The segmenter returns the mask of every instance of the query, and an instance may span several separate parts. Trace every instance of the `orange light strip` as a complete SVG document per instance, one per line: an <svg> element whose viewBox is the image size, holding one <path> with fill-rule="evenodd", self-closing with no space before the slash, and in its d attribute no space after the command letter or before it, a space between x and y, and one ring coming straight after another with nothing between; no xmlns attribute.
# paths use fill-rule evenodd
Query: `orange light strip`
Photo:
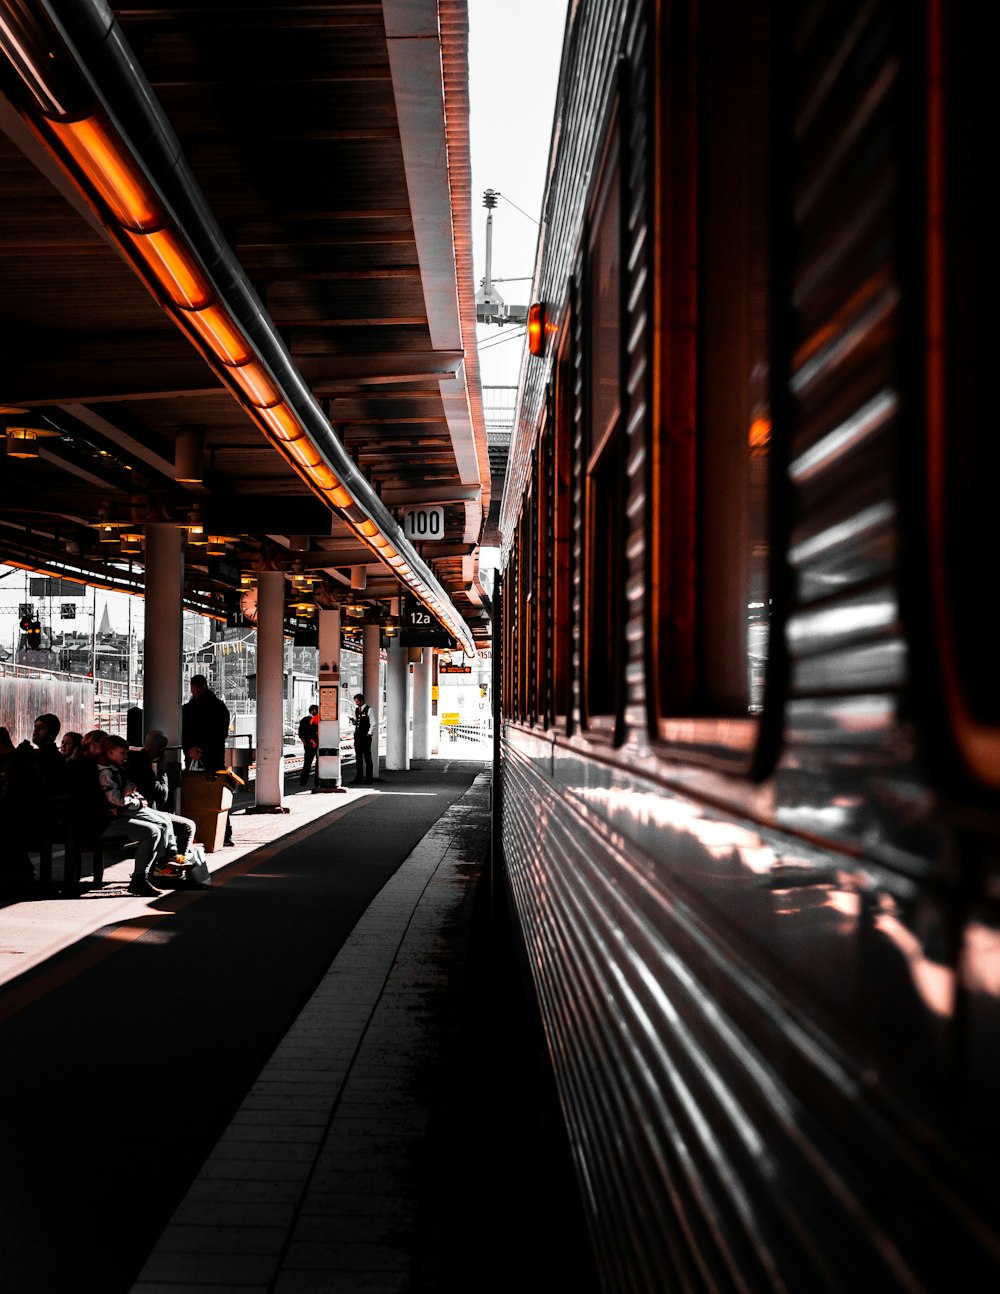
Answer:
<svg viewBox="0 0 1000 1294"><path fill-rule="evenodd" d="M301 439L305 433L299 421L286 404L282 403L273 407L257 410L256 415L268 433L275 436L282 442L292 441Z"/></svg>
<svg viewBox="0 0 1000 1294"><path fill-rule="evenodd" d="M181 235L167 226L166 216L151 184L123 141L114 136L111 125L97 116L74 122L46 120L44 125L82 172L120 224L123 243L148 270L172 307L176 322L202 344L222 367L221 376L236 387L269 437L310 485L324 493L331 505L349 514L344 518L382 562L387 562L399 577L412 576L413 571L331 469L299 418L292 410L233 317L223 305L217 304L211 280ZM467 637L467 627L434 601L426 604L460 640ZM413 586L426 593L426 586L419 582Z"/></svg>
<svg viewBox="0 0 1000 1294"><path fill-rule="evenodd" d="M164 229L146 234L136 234L126 229L124 234L175 305L187 310L200 311L212 304L214 293L201 268L172 231Z"/></svg>
<svg viewBox="0 0 1000 1294"><path fill-rule="evenodd" d="M147 180L132 158L112 135L109 126L97 116L74 122L45 121L48 127L87 177L119 221L127 229L140 232L154 230L164 225L164 215Z"/></svg>
<svg viewBox="0 0 1000 1294"><path fill-rule="evenodd" d="M304 436L299 439L287 442L283 446L284 452L311 473L325 461L317 448L309 438Z"/></svg>
<svg viewBox="0 0 1000 1294"><path fill-rule="evenodd" d="M228 367L245 366L253 357L253 352L248 342L223 309L217 305L196 311L184 311L177 316L178 320L192 329L219 360Z"/></svg>
<svg viewBox="0 0 1000 1294"><path fill-rule="evenodd" d="M282 394L261 365L257 363L249 363L238 367L228 368L226 374L243 392L249 402L257 408L264 409L278 405L282 402Z"/></svg>

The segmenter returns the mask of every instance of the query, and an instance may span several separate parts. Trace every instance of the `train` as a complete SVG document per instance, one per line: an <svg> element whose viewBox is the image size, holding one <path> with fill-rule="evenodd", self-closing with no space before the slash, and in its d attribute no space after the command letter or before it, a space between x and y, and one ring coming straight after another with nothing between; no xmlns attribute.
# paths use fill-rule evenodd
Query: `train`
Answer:
<svg viewBox="0 0 1000 1294"><path fill-rule="evenodd" d="M605 1291L983 1291L1000 1289L1000 851L1000 695L991 612L999 438L986 403L997 350L998 113L985 100L1000 22L997 6L946 5L943 0L572 0L569 7L517 411L501 513L502 559L496 602L496 879L538 1017L599 1285Z"/></svg>

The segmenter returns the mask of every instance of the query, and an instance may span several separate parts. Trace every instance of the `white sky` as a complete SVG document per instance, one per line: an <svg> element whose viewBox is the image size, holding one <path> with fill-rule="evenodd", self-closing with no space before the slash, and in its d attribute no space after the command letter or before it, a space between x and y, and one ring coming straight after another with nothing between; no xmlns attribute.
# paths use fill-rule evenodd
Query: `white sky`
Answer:
<svg viewBox="0 0 1000 1294"><path fill-rule="evenodd" d="M495 280L532 275L539 227L509 204L513 203L537 222L540 216L567 4L565 0L468 0L470 25L469 39L472 183L475 284L477 291L485 269L486 210L482 205L482 193L489 187L503 195L494 211L492 273ZM521 339L500 342L501 332L497 325L481 325L478 329L482 385L516 385L523 344ZM530 304L531 282L500 283L499 290L507 304Z"/></svg>

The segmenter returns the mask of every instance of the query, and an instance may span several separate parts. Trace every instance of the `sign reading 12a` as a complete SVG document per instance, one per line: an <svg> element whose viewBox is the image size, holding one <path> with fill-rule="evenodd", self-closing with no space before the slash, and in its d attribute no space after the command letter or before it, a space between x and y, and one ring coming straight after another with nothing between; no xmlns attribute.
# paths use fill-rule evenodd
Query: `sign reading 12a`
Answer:
<svg viewBox="0 0 1000 1294"><path fill-rule="evenodd" d="M450 646L452 642L451 635L432 615L427 608L411 595L405 595L403 601L400 641L402 646Z"/></svg>
<svg viewBox="0 0 1000 1294"><path fill-rule="evenodd" d="M403 517L403 529L406 537L415 540L440 540L444 538L444 508L440 506L427 506L409 509Z"/></svg>

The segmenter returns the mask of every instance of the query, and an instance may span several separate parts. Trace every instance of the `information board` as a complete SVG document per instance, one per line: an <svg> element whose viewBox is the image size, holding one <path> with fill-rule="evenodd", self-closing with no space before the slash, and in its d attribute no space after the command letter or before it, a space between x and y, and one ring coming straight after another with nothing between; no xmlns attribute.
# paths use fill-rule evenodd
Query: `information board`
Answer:
<svg viewBox="0 0 1000 1294"><path fill-rule="evenodd" d="M408 594L403 600L403 610L400 627L400 642L403 647L433 646L447 647L452 645L452 637L423 604Z"/></svg>
<svg viewBox="0 0 1000 1294"><path fill-rule="evenodd" d="M339 688L335 685L321 686L319 690L319 720L324 721L334 721L338 719L338 708Z"/></svg>

